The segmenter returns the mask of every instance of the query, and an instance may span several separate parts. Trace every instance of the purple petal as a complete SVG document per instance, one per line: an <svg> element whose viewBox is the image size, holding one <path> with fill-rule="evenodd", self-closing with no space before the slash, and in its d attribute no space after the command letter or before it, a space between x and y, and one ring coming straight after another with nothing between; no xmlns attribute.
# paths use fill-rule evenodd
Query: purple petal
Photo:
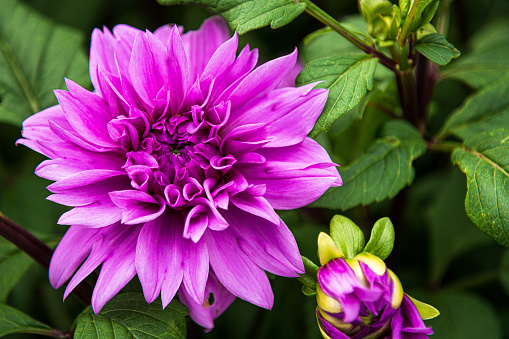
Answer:
<svg viewBox="0 0 509 339"><path fill-rule="evenodd" d="M281 219L275 224L266 220L242 211L235 207L231 207L228 212L224 214L230 225L229 229L234 236L242 249L252 261L265 270L278 275L290 277L295 277L304 272L304 268L297 245L293 236Z"/></svg>
<svg viewBox="0 0 509 339"><path fill-rule="evenodd" d="M265 123L269 126L271 126L270 135L276 137L276 140L270 142L264 147L280 147L293 145L303 141L312 129L324 106L327 98L327 90L320 89L312 90L315 84L311 84L297 88L287 88L275 90L256 100L247 107L238 112L236 116L229 121L229 127L255 123Z"/></svg>
<svg viewBox="0 0 509 339"><path fill-rule="evenodd" d="M92 308L97 315L102 307L126 285L136 274L135 263L136 243L141 227L132 227L132 230L128 228L122 240L117 243L115 247L109 246L111 249L101 268L101 271L97 280L92 297Z"/></svg>
<svg viewBox="0 0 509 339"><path fill-rule="evenodd" d="M187 91L189 87L189 63L184 48L183 42L177 26L174 26L169 37L168 47L168 53L167 51L168 58L169 78L168 85L171 97L170 103L172 112L176 113L182 105Z"/></svg>
<svg viewBox="0 0 509 339"><path fill-rule="evenodd" d="M71 226L64 235L54 252L49 267L49 277L52 287L56 289L63 285L72 275L89 254L94 243L99 240L100 234L99 230L75 226Z"/></svg>
<svg viewBox="0 0 509 339"><path fill-rule="evenodd" d="M183 262L183 283L186 291L194 302L199 304L203 303L206 284L209 271L209 254L206 243L203 240L196 243L187 239L181 239L182 247L182 255L185 259Z"/></svg>
<svg viewBox="0 0 509 339"><path fill-rule="evenodd" d="M154 37L150 32L144 33L140 33L136 36L129 64L129 73L132 84L134 88L139 95L147 104L152 105L159 91L165 85L165 79L168 79L168 69L165 61L166 49L158 39Z"/></svg>
<svg viewBox="0 0 509 339"><path fill-rule="evenodd" d="M179 300L190 309L190 317L198 324L206 329L211 330L214 326L214 320L222 314L231 304L235 300L235 296L228 291L219 281L213 272L211 271L208 278L205 290L205 301L202 303L197 303L193 301L187 291L183 288L179 290Z"/></svg>
<svg viewBox="0 0 509 339"><path fill-rule="evenodd" d="M115 205L107 195L98 199L94 202L87 205L75 207L69 211L64 213L58 220L58 224L65 225L77 225L96 228L105 227L113 224L120 220L122 216L122 209Z"/></svg>
<svg viewBox="0 0 509 339"><path fill-rule="evenodd" d="M272 307L274 298L269 281L264 271L257 266L245 253L240 246L237 239L229 228L220 232L209 231L205 234L210 257L210 263L220 282L233 294L242 299L261 307L269 309Z"/></svg>
<svg viewBox="0 0 509 339"><path fill-rule="evenodd" d="M232 104L232 111L235 111L251 100L263 95L276 88L277 88L283 79L291 70L295 64L297 56L297 49L294 52L288 55L268 62L258 67L245 78L232 93L229 98Z"/></svg>
<svg viewBox="0 0 509 339"><path fill-rule="evenodd" d="M157 218L164 212L166 205L164 198L160 196L156 195L153 196L144 192L136 190L127 190L121 191L110 192L109 195L114 204L122 209L122 224L132 225L140 223L144 223Z"/></svg>
<svg viewBox="0 0 509 339"><path fill-rule="evenodd" d="M185 33L182 37L186 54L189 60L190 79L194 79L202 73L215 51L226 41L230 38L228 28L224 20L218 16L214 16L204 21L199 30Z"/></svg>
<svg viewBox="0 0 509 339"><path fill-rule="evenodd" d="M304 206L319 198L330 186L338 186L343 182L325 150L320 145L310 138L306 138L303 142L293 146L271 149L259 149L257 152L267 159L266 163L256 166L246 166L239 168L250 184L266 184L266 192L264 196L275 209L291 209Z"/></svg>

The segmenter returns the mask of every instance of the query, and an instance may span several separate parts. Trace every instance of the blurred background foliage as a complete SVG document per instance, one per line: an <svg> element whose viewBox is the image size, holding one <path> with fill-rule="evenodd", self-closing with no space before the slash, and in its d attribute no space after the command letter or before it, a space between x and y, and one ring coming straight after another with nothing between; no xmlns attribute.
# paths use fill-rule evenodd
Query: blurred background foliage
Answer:
<svg viewBox="0 0 509 339"><path fill-rule="evenodd" d="M303 255L316 262L317 236L320 231L328 231L329 221L334 214L343 213L363 228L367 236L375 220L385 216L390 217L396 229L395 248L386 263L400 278L406 291L439 309L441 316L428 322L435 330L434 338L479 338L488 339L509 338L509 252L479 230L466 216L463 203L466 191L465 177L458 169L451 166L449 155L429 152L415 162L416 175L413 184L402 191L395 198L365 207L356 207L346 212L309 208L279 213L294 233ZM0 121L0 211L54 247L67 228L55 224L65 208L46 200L48 181L34 176L34 169L45 157L14 144L22 132L19 124ZM188 29L197 29L209 13L197 6L161 6L154 0L23 0L26 4L54 22L71 27L86 56L90 43L90 36L94 28L124 23L143 29L153 30L166 23L178 23ZM274 310L266 311L238 299L216 322L216 328L206 335L201 328L189 321L188 338L320 338L315 316L315 299L303 296L298 280L277 277L272 279L275 297ZM71 296L62 304L63 288L57 291L50 287L46 272L0 237L0 300L55 328L67 330L84 307ZM480 1L476 0L454 0L452 4L448 40L462 52L462 57L452 63L451 67L467 58L471 50L485 39L507 39L507 30L495 29L478 31L496 22L500 27L509 27L509 0ZM317 138L339 164L346 165L362 153L373 139L379 135L379 129L385 116L377 107L368 107L362 119L354 122L350 135L341 133L345 127L335 124L329 133L323 133ZM288 25L276 30L265 28L241 36L241 46L247 43L259 49L262 61L291 52L309 33L320 28L321 24L304 14ZM459 106L473 89L446 76L438 84L432 104L428 130L437 130L451 111ZM317 4L338 19L358 12L356 1L316 0ZM16 286L7 286L1 281L4 274L21 276ZM499 50L500 64L508 61L509 47L507 43ZM16 334L7 338L31 338L36 336ZM52 88L42 88L46 96L51 95ZM378 99L383 104L391 100L389 96ZM380 93L391 93L390 85ZM342 43L327 47L341 49ZM135 280L129 288L137 289ZM362 135L355 134L355 130L363 130ZM80 83L90 88L90 83Z"/></svg>

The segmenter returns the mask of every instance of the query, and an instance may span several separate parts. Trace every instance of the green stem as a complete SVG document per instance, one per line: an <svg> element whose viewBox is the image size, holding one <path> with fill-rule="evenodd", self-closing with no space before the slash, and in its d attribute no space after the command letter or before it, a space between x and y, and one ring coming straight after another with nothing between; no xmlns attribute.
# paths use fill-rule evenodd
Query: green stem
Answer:
<svg viewBox="0 0 509 339"><path fill-rule="evenodd" d="M406 45L408 41L408 37L411 25L415 17L418 7L419 4L421 0L414 0L413 4L407 17L402 28L397 40L399 46L404 46Z"/></svg>
<svg viewBox="0 0 509 339"><path fill-rule="evenodd" d="M357 38L354 33L350 32L346 27L341 24L331 16L316 5L310 0L295 0L298 2L305 3L306 7L305 11L316 19L332 29L365 53L370 54L379 59L381 64L393 71L396 72L396 62L364 41Z"/></svg>

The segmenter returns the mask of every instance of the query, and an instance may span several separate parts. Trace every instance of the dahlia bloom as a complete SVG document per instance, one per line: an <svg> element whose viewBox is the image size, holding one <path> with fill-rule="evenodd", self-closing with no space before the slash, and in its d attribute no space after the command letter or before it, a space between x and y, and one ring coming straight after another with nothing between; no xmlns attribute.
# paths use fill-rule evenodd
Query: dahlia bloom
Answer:
<svg viewBox="0 0 509 339"><path fill-rule="evenodd" d="M319 269L317 275L317 300L318 304L317 313L318 323L324 339L344 339L381 338L404 339L424 339L433 332L431 328L426 327L416 307L409 297L404 294L400 281L394 273L388 269L383 261L370 253L362 252L352 259L337 258L330 261Z"/></svg>
<svg viewBox="0 0 509 339"><path fill-rule="evenodd" d="M57 289L69 279L64 298L97 267L102 266L92 295L92 306L96 313L137 274L147 302L152 302L160 295L165 308L177 293L191 311L191 317L202 326L211 328L216 317L227 308L236 296L261 307L272 308L273 296L265 271L293 278L304 269L293 235L273 209L293 209L308 204L320 196L328 187L341 185L341 178L324 149L307 136L323 108L327 95L326 89L313 89L314 84L297 88L280 86L290 83L298 52L268 62L256 68L257 51L246 46L237 57L237 34L231 37L223 21L217 17L206 20L200 29L183 34L178 26L164 26L152 33L124 25L93 32L90 55L90 75L95 90L91 92L66 79L67 89L55 91L59 104L35 114L23 123L23 138L18 142L50 158L37 166L36 175L56 182L48 186L50 200L73 208L61 216L58 224L71 225L53 254L49 274L51 285Z"/></svg>

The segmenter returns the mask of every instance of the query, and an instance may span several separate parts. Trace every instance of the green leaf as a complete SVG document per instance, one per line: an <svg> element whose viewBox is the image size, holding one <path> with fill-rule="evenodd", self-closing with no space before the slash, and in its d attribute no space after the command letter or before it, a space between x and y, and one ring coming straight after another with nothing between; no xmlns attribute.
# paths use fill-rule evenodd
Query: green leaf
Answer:
<svg viewBox="0 0 509 339"><path fill-rule="evenodd" d="M436 295L424 298L422 300L430 301L441 313L439 317L426 321L426 325L432 327L434 332L433 339L460 339L471 338L498 339L502 338L501 320L492 304L476 295L469 293L447 293L443 292Z"/></svg>
<svg viewBox="0 0 509 339"><path fill-rule="evenodd" d="M509 123L509 77L506 77L491 86L485 88L467 98L462 106L452 113L437 136L442 137L449 134L453 134L464 140L468 139L480 133L495 129L501 126L507 126Z"/></svg>
<svg viewBox="0 0 509 339"><path fill-rule="evenodd" d="M336 120L361 102L368 90L373 89L373 79L378 61L378 59L368 55L359 55L353 54L317 59L313 60L306 64L306 68L300 73L296 81L300 85L321 81L316 87L329 89L329 95L323 111L310 134L311 137L315 137L323 131L327 131Z"/></svg>
<svg viewBox="0 0 509 339"><path fill-rule="evenodd" d="M509 77L509 58L506 57L509 53L509 35L500 33L509 31L509 22L506 20L493 20L477 32L471 39L469 44L471 48L470 52L463 55L462 57L441 70L442 75L444 79L450 78L459 80L474 88L480 88L497 82L500 78Z"/></svg>
<svg viewBox="0 0 509 339"><path fill-rule="evenodd" d="M485 132L467 140L464 146L453 151L452 156L453 163L458 164L467 177L467 193L465 203L465 207L468 217L484 232L495 239L498 243L509 248L509 129L502 128L494 131Z"/></svg>
<svg viewBox="0 0 509 339"><path fill-rule="evenodd" d="M433 33L425 36L418 40L415 44L415 49L432 61L442 66L448 64L452 59L460 56L460 52L450 43L446 39L444 35L437 33Z"/></svg>
<svg viewBox="0 0 509 339"><path fill-rule="evenodd" d="M16 251L10 255L0 256L0 303L5 303L9 294L14 287L22 276L23 276L33 263L33 260L24 253L20 251Z"/></svg>
<svg viewBox="0 0 509 339"><path fill-rule="evenodd" d="M407 294L406 294L409 299L410 299L417 309L419 313L419 314L423 320L427 320L435 318L440 315L440 312L434 307L430 305L420 301L414 298Z"/></svg>
<svg viewBox="0 0 509 339"><path fill-rule="evenodd" d="M348 166L339 170L343 180L343 186L331 188L324 193L312 206L345 210L358 205L364 205L394 197L399 191L412 182L414 175L414 170L412 166L412 161L424 153L426 149L426 144L419 132L407 122L394 120L387 123L383 131L383 138L379 139L369 147L363 156Z"/></svg>
<svg viewBox="0 0 509 339"><path fill-rule="evenodd" d="M84 40L82 34L74 29L53 23L17 0L2 0L2 9L0 13L0 122L6 122L20 126L24 119L32 114L57 103L52 89L65 88L64 76L70 78L84 86L91 86L88 74L88 61L81 48Z"/></svg>
<svg viewBox="0 0 509 339"><path fill-rule="evenodd" d="M76 319L76 328L74 336L75 339L83 338L90 339L96 338L100 339L107 338L186 338L186 324L185 317L188 313L186 308L175 299L163 310L160 303L156 302L149 304L145 301L143 294L137 293L124 293L116 296L107 303L98 315L94 314L91 307L86 308Z"/></svg>
<svg viewBox="0 0 509 339"><path fill-rule="evenodd" d="M304 3L298 3L293 0L198 0L158 0L158 2L164 5L185 4L191 4L204 6L208 10L215 14L219 14L240 34L269 25L273 28L278 28L291 22L299 15L303 12L306 6Z"/></svg>
<svg viewBox="0 0 509 339"><path fill-rule="evenodd" d="M437 9L439 4L439 0L421 0L418 5L417 8L414 19L410 26L410 31L415 32L430 22L434 15Z"/></svg>
<svg viewBox="0 0 509 339"><path fill-rule="evenodd" d="M47 334L51 334L54 332L51 328L44 324L35 320L29 316L18 310L7 305L0 304L0 337L10 334L17 333L26 333Z"/></svg>
<svg viewBox="0 0 509 339"><path fill-rule="evenodd" d="M340 215L335 215L332 219L330 225L330 235L334 241L346 258L352 258L363 251L365 243L364 235L359 227L349 219Z"/></svg>
<svg viewBox="0 0 509 339"><path fill-rule="evenodd" d="M395 234L393 224L389 218L385 217L378 220L375 224L372 229L370 238L364 250L365 251L373 254L384 260L389 256L392 251L394 243Z"/></svg>
<svg viewBox="0 0 509 339"><path fill-rule="evenodd" d="M304 266L306 274L307 274L312 277L316 277L317 272L319 268L315 263L306 257L302 256L301 256Z"/></svg>

